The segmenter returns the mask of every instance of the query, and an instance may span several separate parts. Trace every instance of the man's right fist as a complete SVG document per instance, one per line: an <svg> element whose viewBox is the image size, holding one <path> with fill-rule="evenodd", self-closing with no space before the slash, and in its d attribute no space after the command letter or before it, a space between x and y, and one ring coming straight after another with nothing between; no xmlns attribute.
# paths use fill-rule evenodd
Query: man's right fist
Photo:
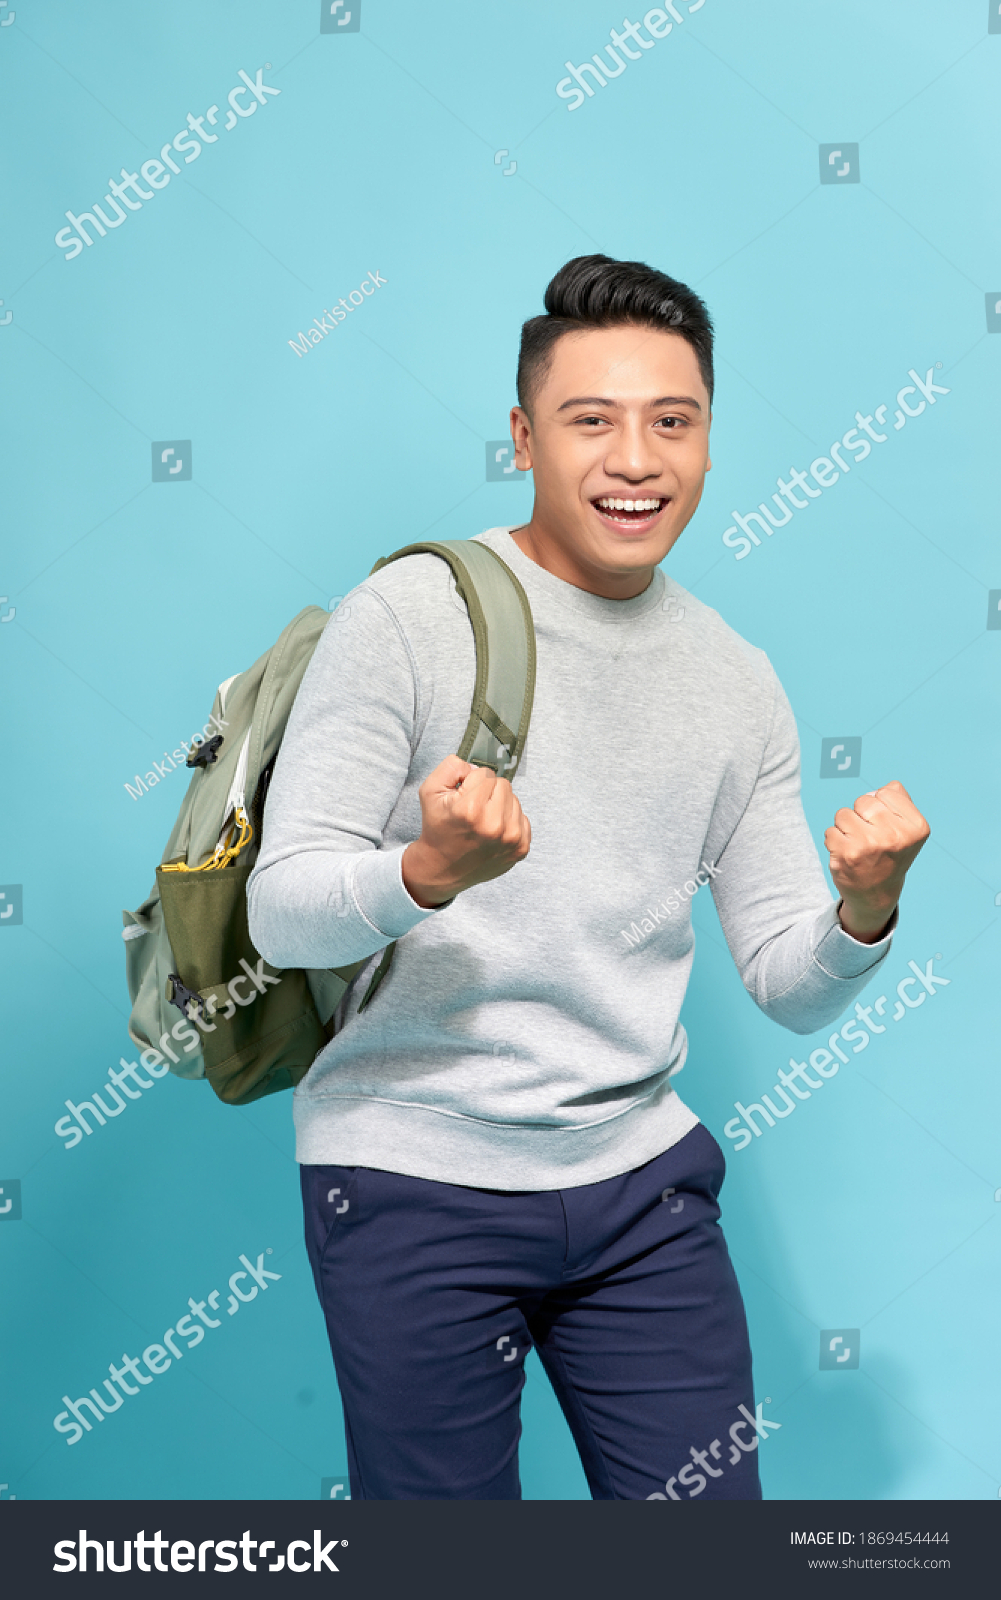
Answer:
<svg viewBox="0 0 1001 1600"><path fill-rule="evenodd" d="M422 818L421 839L407 846L402 859L402 878L410 896L425 909L441 904L464 890L502 875L528 854L532 830L508 779L499 778L491 769L472 765L451 754L428 777L419 789Z"/></svg>

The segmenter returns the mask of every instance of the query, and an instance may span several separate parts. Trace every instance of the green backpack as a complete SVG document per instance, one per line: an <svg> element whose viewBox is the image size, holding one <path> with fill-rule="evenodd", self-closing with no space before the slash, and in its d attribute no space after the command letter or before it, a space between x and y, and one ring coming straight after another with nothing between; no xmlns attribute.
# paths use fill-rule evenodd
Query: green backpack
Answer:
<svg viewBox="0 0 1001 1600"><path fill-rule="evenodd" d="M258 954L249 936L245 886L259 851L264 802L291 708L306 668L330 614L315 605L301 611L253 666L220 685L213 706L213 722L227 731L193 745L186 764L195 769L148 898L135 912L123 912L127 978L132 1007L128 1032L152 1067L166 1062L178 1077L207 1079L224 1103L240 1105L296 1085L334 1033L334 1013L348 986L373 957L334 970L274 969ZM371 572L410 554L433 553L449 563L474 632L476 671L469 721L457 755L510 779L517 773L528 729L535 687L535 633L529 602L517 577L496 553L478 540L413 543L378 561ZM395 940L385 950L358 1009L369 1005L392 960Z"/></svg>

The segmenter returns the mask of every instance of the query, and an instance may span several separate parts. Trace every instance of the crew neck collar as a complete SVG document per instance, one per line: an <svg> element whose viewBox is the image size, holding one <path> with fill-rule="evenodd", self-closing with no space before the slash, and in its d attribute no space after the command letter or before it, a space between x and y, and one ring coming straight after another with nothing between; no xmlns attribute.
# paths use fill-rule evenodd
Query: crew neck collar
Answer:
<svg viewBox="0 0 1001 1600"><path fill-rule="evenodd" d="M524 554L512 536L512 530L524 524L513 524L491 528L476 536L493 546L529 591L534 587L557 604L584 618L604 622L626 622L641 616L663 604L666 588L665 575L659 567L654 569L652 580L642 593L629 599L619 600L597 595L576 586L556 576Z"/></svg>

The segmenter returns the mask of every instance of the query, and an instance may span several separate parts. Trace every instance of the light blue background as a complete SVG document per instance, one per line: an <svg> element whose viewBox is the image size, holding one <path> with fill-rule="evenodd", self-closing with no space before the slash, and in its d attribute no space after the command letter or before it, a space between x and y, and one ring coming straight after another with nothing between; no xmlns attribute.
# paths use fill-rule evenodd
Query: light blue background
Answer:
<svg viewBox="0 0 1001 1600"><path fill-rule="evenodd" d="M671 573L771 656L801 722L805 806L816 838L860 790L899 776L932 821L933 835L912 873L883 988L931 958L950 982L773 1129L738 1153L722 1133L735 1101L760 1099L788 1058L825 1042L782 1034L741 990L707 896L695 901L699 950L684 1016L693 1047L678 1088L729 1151L723 1218L750 1315L757 1395L780 1428L761 1451L768 1498L996 1498L1001 1484L998 1013L998 633L986 631L987 591L999 584L996 345L986 330L985 295L1001 288L997 185L1001 38L988 37L988 0L709 1L573 113L554 91L566 68L603 48L623 13L599 0L481 5L363 0L359 32L320 36L318 0L148 8L113 0L17 0L0 13L3 159L3 477L7 524L0 564L4 737L2 881L24 884L24 926L1 928L4 1048L0 1172L23 1180L23 1220L0 1226L3 1292L1 1479L18 1498L311 1498L345 1467L339 1402L304 1250L288 1096L229 1110L203 1086L165 1079L71 1151L52 1132L66 1100L87 1098L129 1048L120 912L145 898L187 780L177 773L135 802L123 785L203 724L217 684L255 659L299 608L348 591L383 553L422 537L460 538L529 516L530 483L485 483L484 442L506 435L520 326L563 261L591 250L649 262L693 284L708 300L719 334L713 465L702 507L668 562ZM64 1392L82 1396L126 1350L137 1355L185 1309L265 1249L281 1279L71 1449L51 1425ZM880 402L890 404L912 365L950 390L744 561L721 544L723 530ZM131 170L263 64L279 93L207 150L120 228L68 262L52 242L67 210L88 210L124 164ZM533 1357L524 1407L523 1481L528 1498L586 1498L586 1485L563 1419ZM387 283L306 357L287 342L373 270ZM192 481L151 484L151 442L192 439ZM860 779L819 779L822 738L863 736ZM861 1328L859 1370L819 1371L820 1329ZM861 182L820 186L818 147L858 141Z"/></svg>

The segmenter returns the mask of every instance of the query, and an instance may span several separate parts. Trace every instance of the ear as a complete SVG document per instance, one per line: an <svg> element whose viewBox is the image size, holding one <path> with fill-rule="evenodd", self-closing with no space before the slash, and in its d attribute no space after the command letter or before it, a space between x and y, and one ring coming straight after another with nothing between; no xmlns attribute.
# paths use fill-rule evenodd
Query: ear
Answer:
<svg viewBox="0 0 1001 1600"><path fill-rule="evenodd" d="M515 446L515 463L520 471L530 470L532 466L531 437L531 421L522 407L514 406L510 413L510 426L512 439Z"/></svg>

